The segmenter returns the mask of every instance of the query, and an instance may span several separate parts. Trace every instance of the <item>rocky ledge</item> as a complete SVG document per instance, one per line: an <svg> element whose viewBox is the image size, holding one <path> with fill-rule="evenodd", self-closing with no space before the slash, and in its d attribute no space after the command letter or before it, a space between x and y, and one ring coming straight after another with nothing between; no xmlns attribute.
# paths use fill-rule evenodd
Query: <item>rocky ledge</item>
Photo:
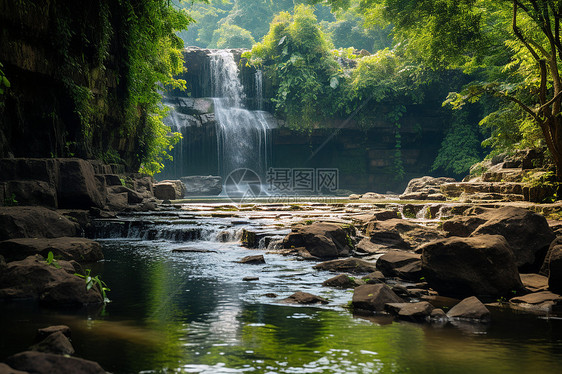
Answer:
<svg viewBox="0 0 562 374"><path fill-rule="evenodd" d="M390 313L401 319L420 322L425 321L441 322L468 319L489 322L492 308L505 308L541 314L562 312L562 267L562 242L550 225L557 229L558 223L524 208L509 206L494 208L479 206L466 207L446 221L428 221L422 222L396 217L398 207L389 205L386 209L379 209L367 214L353 216L354 225L334 222L305 222L295 225L282 242L283 253L321 261L314 268L340 274L323 282L325 287L355 288L351 305L356 313Z"/></svg>

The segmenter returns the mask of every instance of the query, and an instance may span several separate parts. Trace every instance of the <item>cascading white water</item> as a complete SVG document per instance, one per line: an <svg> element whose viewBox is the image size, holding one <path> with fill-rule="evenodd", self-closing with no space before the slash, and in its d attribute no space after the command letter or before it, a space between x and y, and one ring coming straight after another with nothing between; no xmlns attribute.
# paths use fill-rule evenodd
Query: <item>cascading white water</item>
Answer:
<svg viewBox="0 0 562 374"><path fill-rule="evenodd" d="M258 110L263 110L263 73L261 70L257 70L255 74L255 90L256 106Z"/></svg>
<svg viewBox="0 0 562 374"><path fill-rule="evenodd" d="M234 170L242 168L251 169L259 175L263 175L267 169L268 137L268 131L272 126L265 112L259 111L250 111L244 108L244 88L239 77L239 72L233 54L228 51L220 50L210 54L210 67L212 91L214 106L215 118L218 124L217 132L219 164L220 174L224 177Z"/></svg>

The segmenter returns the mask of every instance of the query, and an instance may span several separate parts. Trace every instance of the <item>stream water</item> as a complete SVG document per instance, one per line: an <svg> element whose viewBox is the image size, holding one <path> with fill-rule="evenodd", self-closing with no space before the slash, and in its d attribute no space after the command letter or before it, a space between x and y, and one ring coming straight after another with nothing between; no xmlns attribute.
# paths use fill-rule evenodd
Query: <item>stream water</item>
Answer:
<svg viewBox="0 0 562 374"><path fill-rule="evenodd" d="M314 263L280 255L263 249L246 249L239 244L240 229L245 228L265 232L274 239L269 242L270 248L275 246L275 239L288 231L278 226L280 220L287 224L299 218L281 211L251 210L233 213L222 207L194 206L178 210L131 216L98 222L96 230L104 249L105 260L92 268L112 287L109 295L112 300L104 309L61 312L19 302L0 305L0 361L9 355L27 349L33 340L37 328L55 324L66 324L71 327L77 356L96 361L112 373L485 373L557 373L562 369L562 320L494 313L492 322L489 326L466 324L426 325L397 322L387 317L355 317L345 308L352 295L351 291L322 288L321 283L335 274L312 270ZM297 291L306 291L327 298L331 303L321 307L302 307L284 304L279 301ZM267 262L263 265L236 264L242 256L264 254ZM307 216L321 215L329 219L333 213L319 206L317 211L306 212ZM259 277L259 281L242 281L247 276Z"/></svg>

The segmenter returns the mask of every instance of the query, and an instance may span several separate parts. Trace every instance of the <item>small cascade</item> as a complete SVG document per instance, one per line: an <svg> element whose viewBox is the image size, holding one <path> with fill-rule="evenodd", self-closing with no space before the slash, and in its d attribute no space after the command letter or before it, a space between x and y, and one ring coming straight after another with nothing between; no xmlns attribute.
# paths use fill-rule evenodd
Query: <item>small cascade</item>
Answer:
<svg viewBox="0 0 562 374"><path fill-rule="evenodd" d="M269 139L269 130L272 126L267 114L261 111L250 111L244 108L244 93L236 63L231 52L220 50L210 54L210 69L213 101L216 120L218 124L217 133L219 168L220 174L224 177L236 169L245 168L253 170L257 175L264 175L268 165Z"/></svg>
<svg viewBox="0 0 562 374"><path fill-rule="evenodd" d="M431 218L431 214L430 205L424 205L416 214L416 220L427 220Z"/></svg>
<svg viewBox="0 0 562 374"><path fill-rule="evenodd" d="M256 106L259 111L263 110L263 104L264 100L263 95L263 73L262 71L258 69L255 74L255 94Z"/></svg>

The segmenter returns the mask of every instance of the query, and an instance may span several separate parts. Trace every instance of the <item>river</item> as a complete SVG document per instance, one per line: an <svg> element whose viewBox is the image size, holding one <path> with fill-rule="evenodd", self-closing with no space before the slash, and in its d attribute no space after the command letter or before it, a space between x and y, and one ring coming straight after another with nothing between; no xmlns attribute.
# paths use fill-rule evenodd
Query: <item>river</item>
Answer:
<svg viewBox="0 0 562 374"><path fill-rule="evenodd" d="M275 207L230 212L228 207L195 205L151 214L129 215L117 220L99 221L97 231L106 259L92 268L112 288L108 295L112 301L102 309L63 312L40 308L34 303L5 303L0 308L0 361L9 355L27 349L34 338L36 329L55 324L67 324L73 329L72 341L77 356L96 361L106 370L113 373L356 373L554 373L562 370L562 320L494 311L492 324L415 324L395 321L385 316L367 318L353 315L347 308L353 292L322 287L321 283L335 274L311 269L314 263L275 253L275 239L285 234L289 223L307 217L339 218L342 214L321 206L293 215ZM273 238L268 249L248 249L241 246L239 239L242 228L266 231ZM281 300L297 291L305 291L327 298L331 302L321 307L306 307L283 304ZM267 264L253 265L236 263L241 257L263 253ZM244 281L243 277L259 277L258 281Z"/></svg>

